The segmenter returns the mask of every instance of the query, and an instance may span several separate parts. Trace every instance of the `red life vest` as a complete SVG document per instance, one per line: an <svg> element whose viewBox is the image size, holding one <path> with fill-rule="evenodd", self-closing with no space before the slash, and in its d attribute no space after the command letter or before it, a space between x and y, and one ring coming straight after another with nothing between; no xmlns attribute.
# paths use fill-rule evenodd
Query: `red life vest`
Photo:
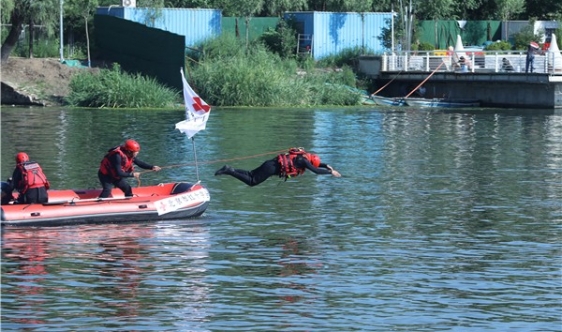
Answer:
<svg viewBox="0 0 562 332"><path fill-rule="evenodd" d="M113 166L110 160L111 156L118 153L121 157L121 168L123 172L133 172L134 168L133 163L133 158L129 158L121 149L119 145L117 147L110 149L108 153L103 157L105 158L101 161L100 170L103 175L108 175L115 179L119 179L119 176Z"/></svg>
<svg viewBox="0 0 562 332"><path fill-rule="evenodd" d="M306 169L304 168L299 168L295 167L294 162L295 158L299 156L307 157L306 151L302 148L291 148L287 153L278 155L278 161L280 165L281 170L279 176L279 177L283 177L286 179L291 177L300 175L304 173Z"/></svg>
<svg viewBox="0 0 562 332"><path fill-rule="evenodd" d="M21 173L21 181L17 185L16 189L22 194L26 193L28 189L39 188L44 187L48 190L50 188L50 184L40 165L36 162L31 161L29 162L25 162L17 165Z"/></svg>

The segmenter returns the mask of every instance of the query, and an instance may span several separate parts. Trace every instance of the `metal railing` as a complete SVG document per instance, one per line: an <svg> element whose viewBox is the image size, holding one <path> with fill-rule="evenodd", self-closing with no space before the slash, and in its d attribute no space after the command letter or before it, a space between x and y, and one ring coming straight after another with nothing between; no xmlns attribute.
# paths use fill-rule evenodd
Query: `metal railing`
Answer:
<svg viewBox="0 0 562 332"><path fill-rule="evenodd" d="M398 54L383 54L382 63L382 71L434 71L443 61L444 63L437 71L466 72L526 73L526 54L524 51L510 52L486 51L465 51L449 53L447 51L405 52ZM562 75L562 53L556 53L549 52L542 54L535 54L532 73L546 73L556 75ZM466 59L464 65L459 61L462 56Z"/></svg>

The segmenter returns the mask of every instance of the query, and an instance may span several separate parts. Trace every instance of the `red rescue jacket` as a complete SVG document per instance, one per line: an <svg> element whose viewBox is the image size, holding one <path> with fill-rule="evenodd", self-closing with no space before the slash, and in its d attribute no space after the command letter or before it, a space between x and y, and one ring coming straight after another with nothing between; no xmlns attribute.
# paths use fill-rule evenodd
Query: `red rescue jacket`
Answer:
<svg viewBox="0 0 562 332"><path fill-rule="evenodd" d="M27 162L21 163L16 166L20 170L21 174L21 181L15 184L17 189L19 193L23 194L27 192L27 190L34 188L39 188L44 187L48 190L50 188L50 184L40 165L37 162L31 161Z"/></svg>
<svg viewBox="0 0 562 332"><path fill-rule="evenodd" d="M304 168L298 168L294 165L294 161L298 156L302 156L307 157L306 151L302 148L291 148L287 153L278 155L278 161L281 167L281 171L279 177L284 177L285 179L303 174L306 169Z"/></svg>
<svg viewBox="0 0 562 332"><path fill-rule="evenodd" d="M100 166L100 170L102 174L110 176L115 179L119 179L118 175L110 160L111 156L118 153L121 157L121 168L123 172L133 172L134 168L133 163L133 158L129 158L121 149L119 145L117 147L110 149L101 162Z"/></svg>

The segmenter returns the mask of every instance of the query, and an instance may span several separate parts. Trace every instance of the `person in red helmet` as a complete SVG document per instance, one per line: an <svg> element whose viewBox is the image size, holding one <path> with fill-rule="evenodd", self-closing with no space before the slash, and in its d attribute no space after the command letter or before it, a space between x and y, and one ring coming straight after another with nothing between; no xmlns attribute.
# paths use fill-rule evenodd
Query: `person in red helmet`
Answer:
<svg viewBox="0 0 562 332"><path fill-rule="evenodd" d="M286 179L300 175L304 173L306 169L310 170L316 174L331 174L336 177L341 177L341 174L329 165L322 163L319 156L315 154L308 153L302 148L291 148L287 153L281 154L272 159L266 161L259 167L251 171L235 169L228 165L224 166L215 172L215 176L222 175L230 175L250 186L255 186L263 182L268 178L274 175L277 175L282 178Z"/></svg>
<svg viewBox="0 0 562 332"><path fill-rule="evenodd" d="M47 190L50 188L50 184L40 165L37 162L31 161L27 153L23 152L20 152L15 155L16 166L13 172L10 183L11 189L6 195L11 198L11 194L14 189L18 191L18 196L14 204L27 204L44 203L48 202L48 194ZM2 203L5 203L4 198Z"/></svg>
<svg viewBox="0 0 562 332"><path fill-rule="evenodd" d="M140 146L138 142L129 138L122 145L111 148L101 161L100 167L98 173L98 177L103 189L98 198L106 198L110 197L112 188L116 187L123 191L126 197L133 197L132 189L126 178L134 177L138 179L140 173L134 171L134 164L141 168L156 171L162 170L159 166L154 166L138 159L137 156L140 150Z"/></svg>

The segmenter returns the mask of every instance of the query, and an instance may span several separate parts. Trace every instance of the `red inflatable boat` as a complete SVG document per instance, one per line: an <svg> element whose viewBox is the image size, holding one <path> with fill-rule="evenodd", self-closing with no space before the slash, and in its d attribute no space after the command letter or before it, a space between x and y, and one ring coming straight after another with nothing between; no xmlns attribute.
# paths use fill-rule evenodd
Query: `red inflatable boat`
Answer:
<svg viewBox="0 0 562 332"><path fill-rule="evenodd" d="M154 221L170 219L182 219L200 216L207 209L210 199L209 191L199 183L194 184L179 182L133 188L133 197L125 198L122 191L118 189L113 189L111 198L97 199L102 189L74 190L48 190L49 202L41 204L9 204L1 206L1 226L8 225L37 226L53 226L69 224L102 223L132 222L139 221Z"/></svg>

